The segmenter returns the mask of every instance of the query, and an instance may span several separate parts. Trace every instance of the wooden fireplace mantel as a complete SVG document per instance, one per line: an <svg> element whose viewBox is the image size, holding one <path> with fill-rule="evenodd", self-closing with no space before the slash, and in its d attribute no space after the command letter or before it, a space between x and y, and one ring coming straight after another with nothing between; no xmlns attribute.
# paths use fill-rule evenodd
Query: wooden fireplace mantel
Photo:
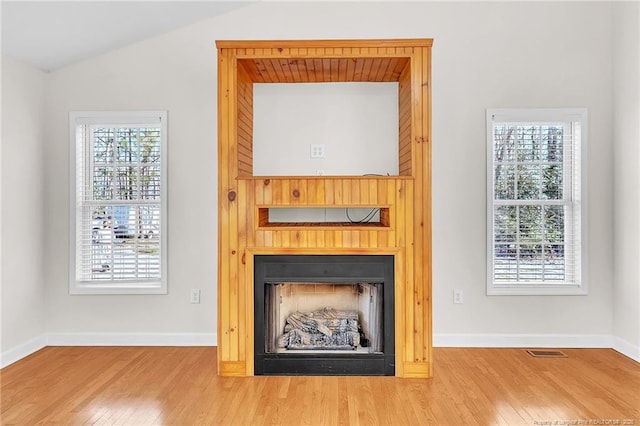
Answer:
<svg viewBox="0 0 640 426"><path fill-rule="evenodd" d="M395 317L396 377L428 377L432 376L431 267L431 39L391 39L383 40L217 41L218 57L218 154L219 158L218 325L218 373L224 376L250 376L254 375L253 306L253 256L257 254L393 254L395 261ZM305 82L398 82L398 119L399 172L398 176L253 176L253 83L301 83ZM292 224L271 226L265 216L268 208L287 207L382 207L381 222L370 226L350 226L346 224Z"/></svg>

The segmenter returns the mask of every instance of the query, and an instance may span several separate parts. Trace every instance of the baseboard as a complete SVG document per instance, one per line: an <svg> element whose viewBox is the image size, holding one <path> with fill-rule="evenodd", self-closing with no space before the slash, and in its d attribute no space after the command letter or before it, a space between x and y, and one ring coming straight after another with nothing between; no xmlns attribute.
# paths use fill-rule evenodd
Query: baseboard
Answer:
<svg viewBox="0 0 640 426"><path fill-rule="evenodd" d="M47 338L45 334L43 334L15 347L1 353L0 354L0 369L16 362L34 353L47 346Z"/></svg>
<svg viewBox="0 0 640 426"><path fill-rule="evenodd" d="M530 347L553 348L613 348L613 336L609 335L538 334L434 334L433 339L433 347Z"/></svg>
<svg viewBox="0 0 640 426"><path fill-rule="evenodd" d="M0 368L3 368L30 355L47 346L217 346L217 333L211 333L49 333L37 337L4 352L0 353Z"/></svg>
<svg viewBox="0 0 640 426"><path fill-rule="evenodd" d="M4 352L0 353L0 368L3 368L42 349L47 346L217 346L217 333L54 333L49 333L37 337ZM511 334L433 334L433 347L530 347L553 348L610 348L640 363L640 348L620 338L609 335Z"/></svg>
<svg viewBox="0 0 640 426"><path fill-rule="evenodd" d="M47 345L50 346L215 346L217 343L217 335L214 333L49 333L47 336Z"/></svg>
<svg viewBox="0 0 640 426"><path fill-rule="evenodd" d="M618 337L614 337L613 349L630 358L637 362L640 362L640 347L632 344L627 341L622 339Z"/></svg>

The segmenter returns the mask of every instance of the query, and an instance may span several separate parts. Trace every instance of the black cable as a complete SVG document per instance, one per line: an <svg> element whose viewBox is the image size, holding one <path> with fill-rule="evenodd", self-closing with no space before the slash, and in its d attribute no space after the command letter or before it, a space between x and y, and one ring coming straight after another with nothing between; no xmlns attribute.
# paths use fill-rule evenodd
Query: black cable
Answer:
<svg viewBox="0 0 640 426"><path fill-rule="evenodd" d="M349 208L346 208L345 211L347 218L350 222L355 224L360 223L369 223L375 216L380 210L379 208L373 208L360 220L354 220L350 217L349 212Z"/></svg>
<svg viewBox="0 0 640 426"><path fill-rule="evenodd" d="M364 218L358 221L355 221L350 217L349 212L349 208L345 208L346 217L350 222L355 224L360 223L369 223L375 216L380 210L380 208L373 208L366 214ZM386 175L381 174L369 173L367 174L362 175L364 176L384 176ZM387 173L386 176L391 176L389 175L391 174Z"/></svg>

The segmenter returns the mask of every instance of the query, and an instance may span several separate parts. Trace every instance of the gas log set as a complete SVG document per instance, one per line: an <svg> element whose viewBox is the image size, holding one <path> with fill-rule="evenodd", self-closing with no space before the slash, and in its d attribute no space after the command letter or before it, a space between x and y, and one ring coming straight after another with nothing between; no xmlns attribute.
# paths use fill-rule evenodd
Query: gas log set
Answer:
<svg viewBox="0 0 640 426"><path fill-rule="evenodd" d="M356 350L358 346L366 347L368 342L363 333L358 320L358 313L354 311L338 311L328 306L319 310L307 313L295 312L287 317L283 335L278 338L278 347L290 350Z"/></svg>

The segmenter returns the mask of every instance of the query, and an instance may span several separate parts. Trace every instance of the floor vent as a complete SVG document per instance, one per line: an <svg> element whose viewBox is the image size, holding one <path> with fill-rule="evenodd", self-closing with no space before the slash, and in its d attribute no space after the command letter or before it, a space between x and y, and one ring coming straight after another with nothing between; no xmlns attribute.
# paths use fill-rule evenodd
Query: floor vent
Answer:
<svg viewBox="0 0 640 426"><path fill-rule="evenodd" d="M555 358L563 358L567 357L567 355L560 351L556 350L527 350L527 351L530 355L534 357Z"/></svg>

